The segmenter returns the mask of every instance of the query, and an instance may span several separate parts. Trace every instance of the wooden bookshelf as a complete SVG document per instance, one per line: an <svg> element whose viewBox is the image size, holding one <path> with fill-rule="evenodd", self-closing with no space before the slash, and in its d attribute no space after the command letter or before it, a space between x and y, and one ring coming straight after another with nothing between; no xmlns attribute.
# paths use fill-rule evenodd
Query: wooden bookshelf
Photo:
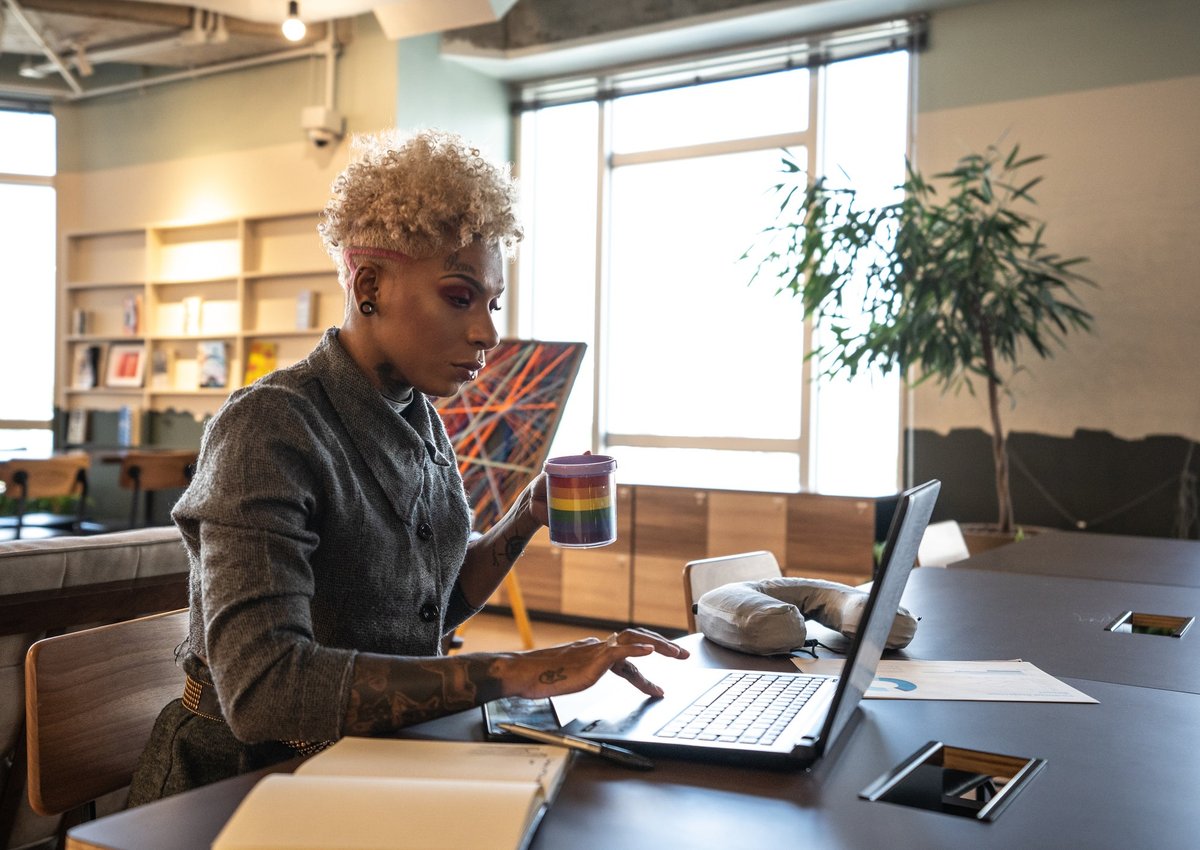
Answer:
<svg viewBox="0 0 1200 850"><path fill-rule="evenodd" d="M332 265L322 249L316 230L316 211L103 231L65 233L62 243L56 401L62 409L113 410L131 405L148 411L179 410L202 416L212 413L231 391L241 386L249 344L255 340L274 342L279 367L304 358L326 328L340 322L344 299ZM107 353L113 345L133 342L144 346L144 373L140 388L105 386ZM227 370L225 388L200 387L198 343L224 342ZM93 346L100 350L96 386L81 385L77 367L86 350ZM308 321L298 325L297 301L302 292L309 299ZM137 308L137 322L127 319L132 304Z"/></svg>

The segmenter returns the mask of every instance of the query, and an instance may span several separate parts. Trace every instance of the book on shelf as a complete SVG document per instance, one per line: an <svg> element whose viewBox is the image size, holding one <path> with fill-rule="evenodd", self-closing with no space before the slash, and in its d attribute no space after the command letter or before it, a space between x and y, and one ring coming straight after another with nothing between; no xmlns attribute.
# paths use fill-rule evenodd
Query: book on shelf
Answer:
<svg viewBox="0 0 1200 850"><path fill-rule="evenodd" d="M296 328L300 330L315 328L316 314L316 304L318 293L314 290L301 290L296 295Z"/></svg>
<svg viewBox="0 0 1200 850"><path fill-rule="evenodd" d="M176 350L172 348L156 348L152 351L150 366L150 388L155 389L171 389L173 385L173 374L177 356Z"/></svg>
<svg viewBox="0 0 1200 850"><path fill-rule="evenodd" d="M134 336L141 333L142 299L142 294L128 294L123 299L122 328L126 335Z"/></svg>
<svg viewBox="0 0 1200 850"><path fill-rule="evenodd" d="M198 364L199 380L198 387L203 388L225 388L228 384L228 365L226 343L222 341L214 341L206 340L198 343Z"/></svg>
<svg viewBox="0 0 1200 850"><path fill-rule="evenodd" d="M68 412L65 439L65 444L74 446L81 445L87 442L88 436L89 410L75 407Z"/></svg>
<svg viewBox="0 0 1200 850"><path fill-rule="evenodd" d="M124 405L118 410L117 427L117 442L120 447L136 447L141 444L142 428L142 409L138 406Z"/></svg>
<svg viewBox="0 0 1200 850"><path fill-rule="evenodd" d="M259 378L277 369L277 342L262 340L254 340L249 343L246 360L246 366L243 385L249 385Z"/></svg>
<svg viewBox="0 0 1200 850"><path fill-rule="evenodd" d="M72 387L78 389L91 389L97 387L99 381L100 371L101 347L97 345L88 345L84 346L76 346L74 350L74 366Z"/></svg>
<svg viewBox="0 0 1200 850"><path fill-rule="evenodd" d="M202 331L203 298L199 296L190 296L182 299L182 333L191 336L199 335Z"/></svg>
<svg viewBox="0 0 1200 850"><path fill-rule="evenodd" d="M571 751L551 746L451 741L379 739L348 737L300 765L294 774L271 774L258 781L213 842L213 850L282 850L301 847L307 850L407 848L426 850L515 850L526 846L564 778Z"/></svg>

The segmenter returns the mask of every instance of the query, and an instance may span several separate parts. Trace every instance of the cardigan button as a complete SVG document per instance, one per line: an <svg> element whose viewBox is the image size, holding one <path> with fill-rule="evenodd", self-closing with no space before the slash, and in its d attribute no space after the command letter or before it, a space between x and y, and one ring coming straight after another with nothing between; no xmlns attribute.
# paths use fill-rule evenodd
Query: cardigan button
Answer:
<svg viewBox="0 0 1200 850"><path fill-rule="evenodd" d="M430 525L425 522L421 522L417 528L417 535L420 540L427 541L433 536L433 531Z"/></svg>
<svg viewBox="0 0 1200 850"><path fill-rule="evenodd" d="M419 610L419 616L422 621L427 622L433 622L437 620L439 613L439 607L433 603L425 603Z"/></svg>

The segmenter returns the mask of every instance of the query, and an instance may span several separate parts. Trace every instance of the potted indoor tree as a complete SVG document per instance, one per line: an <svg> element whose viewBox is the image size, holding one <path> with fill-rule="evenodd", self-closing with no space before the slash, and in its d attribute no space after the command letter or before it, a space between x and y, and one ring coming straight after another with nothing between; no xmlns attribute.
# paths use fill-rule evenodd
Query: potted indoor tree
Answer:
<svg viewBox="0 0 1200 850"><path fill-rule="evenodd" d="M982 384L987 396L998 507L997 528L1011 538L1014 528L1005 432L1001 417L1001 395L1010 392L1006 377L1020 368L1019 358L1031 353L1046 359L1070 329L1090 330L1092 316L1080 306L1071 286L1093 283L1074 270L1085 258L1062 258L1043 243L1044 225L1030 214L1031 191L1043 178L1023 176L1023 170L1045 157L1021 156L1018 145L1005 155L994 146L962 158L952 170L934 176L948 187L945 198L909 164L900 201L874 207L859 205L854 189L831 187L824 178L810 182L801 165L785 152L782 179L774 188L780 202L778 214L743 257L756 265L751 281L761 278L776 281L779 291L801 298L806 317L821 316L821 335L809 357L816 358L821 375L899 369L906 380L933 380L945 390Z"/></svg>

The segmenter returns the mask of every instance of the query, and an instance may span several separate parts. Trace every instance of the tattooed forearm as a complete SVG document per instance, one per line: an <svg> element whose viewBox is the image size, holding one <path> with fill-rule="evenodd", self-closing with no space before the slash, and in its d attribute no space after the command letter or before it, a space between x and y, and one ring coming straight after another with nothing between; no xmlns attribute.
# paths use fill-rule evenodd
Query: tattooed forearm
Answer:
<svg viewBox="0 0 1200 850"><path fill-rule="evenodd" d="M567 677L564 672L562 667L544 671L539 676L539 681L543 684L552 684L566 680Z"/></svg>
<svg viewBox="0 0 1200 850"><path fill-rule="evenodd" d="M502 695L496 659L490 656L471 656L401 659L362 652L355 658L348 709L343 728L346 735L375 735L476 706Z"/></svg>
<svg viewBox="0 0 1200 850"><path fill-rule="evenodd" d="M496 567L507 570L516 562L523 552L530 538L517 534L504 536L493 552L493 563Z"/></svg>

